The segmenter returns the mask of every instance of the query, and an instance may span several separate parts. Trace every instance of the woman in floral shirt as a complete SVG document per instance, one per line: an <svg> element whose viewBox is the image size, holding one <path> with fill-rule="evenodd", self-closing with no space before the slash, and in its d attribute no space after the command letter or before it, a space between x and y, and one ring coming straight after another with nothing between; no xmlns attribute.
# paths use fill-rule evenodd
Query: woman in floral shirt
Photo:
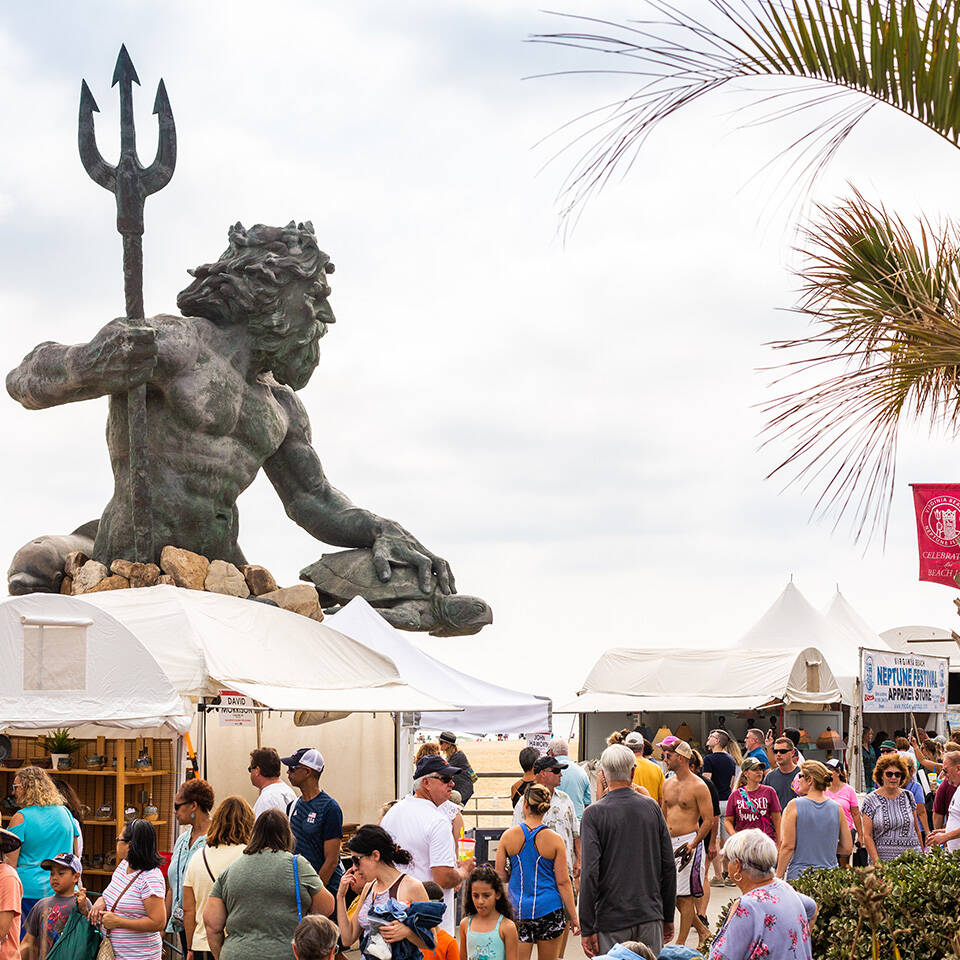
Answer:
<svg viewBox="0 0 960 960"><path fill-rule="evenodd" d="M778 854L776 844L760 829L749 829L738 832L726 841L723 852L727 874L741 890L741 897L732 904L725 923L712 943L709 956L711 960L812 960L811 943L811 927L817 912L816 903L810 898L797 892L786 882L774 877Z"/></svg>

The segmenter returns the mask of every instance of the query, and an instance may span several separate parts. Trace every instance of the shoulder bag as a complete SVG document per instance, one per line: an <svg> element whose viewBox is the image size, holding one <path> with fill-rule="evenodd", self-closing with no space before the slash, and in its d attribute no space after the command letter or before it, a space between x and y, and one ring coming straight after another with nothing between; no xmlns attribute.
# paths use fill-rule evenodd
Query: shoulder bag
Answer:
<svg viewBox="0 0 960 960"><path fill-rule="evenodd" d="M295 852L293 855L293 867L294 881L298 919L298 923L303 920L301 893L299 879L298 856Z"/></svg>
<svg viewBox="0 0 960 960"><path fill-rule="evenodd" d="M99 948L96 955L96 960L114 960L114 949L110 939L109 932L105 932ZM119 902L139 876L141 875L142 871L138 871L129 881L115 901L113 906L109 912L115 912Z"/></svg>

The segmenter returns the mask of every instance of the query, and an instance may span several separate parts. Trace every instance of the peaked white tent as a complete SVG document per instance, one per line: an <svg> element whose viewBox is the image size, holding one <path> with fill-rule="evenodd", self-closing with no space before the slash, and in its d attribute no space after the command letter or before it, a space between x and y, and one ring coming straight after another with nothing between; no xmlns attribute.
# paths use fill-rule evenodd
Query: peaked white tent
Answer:
<svg viewBox="0 0 960 960"><path fill-rule="evenodd" d="M872 649L891 649L890 645L859 615L838 589L825 613L826 619L844 645L826 654L850 705L856 700L855 685L860 672L859 651L861 647Z"/></svg>
<svg viewBox="0 0 960 960"><path fill-rule="evenodd" d="M401 676L414 687L444 698L462 710L447 712L431 712L428 719L429 726L469 734L538 732L550 730L551 700L495 685L456 670L417 648L409 637L386 622L365 599L357 597L323 621L373 652L389 658L397 667Z"/></svg>
<svg viewBox="0 0 960 960"><path fill-rule="evenodd" d="M826 659L835 678L844 678L844 683L840 684L843 696L834 698L852 704L852 681L859 674L858 643L834 626L808 602L796 585L791 580L780 595L757 622L735 645L740 649L816 647Z"/></svg>
<svg viewBox="0 0 960 960"><path fill-rule="evenodd" d="M822 705L837 702L842 694L822 653L814 647L780 648L772 649L640 649L618 648L606 651L589 673L576 700L557 708L558 713L608 713L749 710L770 705Z"/></svg>
<svg viewBox="0 0 960 960"><path fill-rule="evenodd" d="M320 623L273 606L226 596L161 585L143 589L110 591L71 597L43 593L11 598L2 602L4 632L0 642L24 660L24 639L16 619L23 614L52 622L65 617L87 619L86 637L100 652L98 670L122 655L109 647L111 637L121 652L130 636L147 654L136 671L112 670L113 685L103 705L89 719L115 709L115 701L133 697L156 674L182 699L217 695L221 689L238 690L274 710L322 710L358 712L454 709L450 701L421 692L404 681L392 661ZM88 671L93 666L88 646Z"/></svg>

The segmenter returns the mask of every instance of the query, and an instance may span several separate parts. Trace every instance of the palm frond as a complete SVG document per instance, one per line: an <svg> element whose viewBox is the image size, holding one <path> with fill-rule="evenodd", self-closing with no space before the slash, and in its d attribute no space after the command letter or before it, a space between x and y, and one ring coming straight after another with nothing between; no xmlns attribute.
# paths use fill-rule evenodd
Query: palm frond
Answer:
<svg viewBox="0 0 960 960"><path fill-rule="evenodd" d="M893 490L898 429L905 417L928 417L931 426L944 425L960 431L960 233L951 222L938 230L925 220L918 223L914 234L903 221L855 193L837 208L818 207L820 217L805 228L802 300L798 310L814 322L809 336L773 344L776 349L802 350L806 356L783 365L779 384L796 375L829 373L817 384L788 392L763 406L769 417L765 442L787 439L791 452L771 473L788 472L791 480L821 488L815 510L851 515L856 538L885 528Z"/></svg>
<svg viewBox="0 0 960 960"><path fill-rule="evenodd" d="M560 153L586 145L560 189L564 218L609 181L615 172L627 170L648 136L670 115L734 80L748 78L793 77L816 84L788 110L779 109L767 119L813 109L823 96L823 83L854 96L889 105L918 120L954 145L960 145L960 0L792 0L706 0L708 17L700 19L662 0L643 0L655 18L620 24L587 17L570 18L598 28L539 35L532 40L573 47L637 62L630 72L642 78L641 86L632 94L588 115L591 127L568 144ZM801 137L794 146L811 152L802 168L815 177L868 109L840 112L812 125L817 137Z"/></svg>

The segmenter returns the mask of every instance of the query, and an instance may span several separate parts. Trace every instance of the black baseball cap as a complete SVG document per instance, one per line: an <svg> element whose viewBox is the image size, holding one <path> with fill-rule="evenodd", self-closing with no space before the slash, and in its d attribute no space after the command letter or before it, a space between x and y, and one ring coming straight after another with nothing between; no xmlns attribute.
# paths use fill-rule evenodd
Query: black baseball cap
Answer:
<svg viewBox="0 0 960 960"><path fill-rule="evenodd" d="M416 766L414 773L414 780L427 776L434 775L444 775L453 776L461 773L461 769L447 764L444 758L439 755L429 755L423 757Z"/></svg>
<svg viewBox="0 0 960 960"><path fill-rule="evenodd" d="M533 769L534 774L549 770L556 772L562 772L562 766L554 756L541 756L534 762Z"/></svg>

